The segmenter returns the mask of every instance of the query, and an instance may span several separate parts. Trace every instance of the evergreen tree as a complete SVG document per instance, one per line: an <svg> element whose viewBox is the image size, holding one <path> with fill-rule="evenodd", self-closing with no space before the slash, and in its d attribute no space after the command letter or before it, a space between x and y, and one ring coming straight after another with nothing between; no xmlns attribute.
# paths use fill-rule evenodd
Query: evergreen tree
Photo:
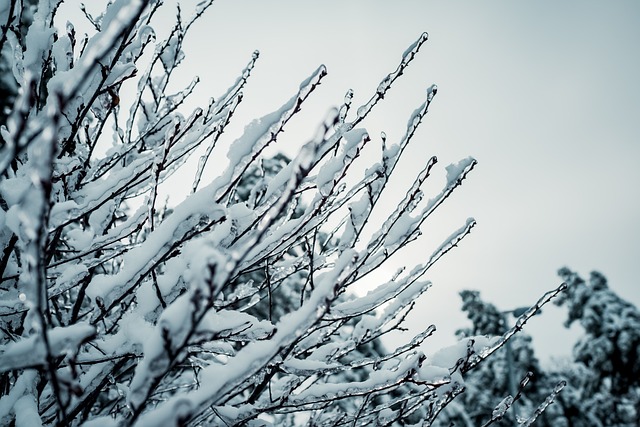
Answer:
<svg viewBox="0 0 640 427"><path fill-rule="evenodd" d="M603 426L629 427L640 425L640 381L638 356L640 349L640 311L632 304L622 299L611 290L603 274L592 272L588 283L566 267L558 272L567 285L567 290L556 299L555 303L568 309L567 327L577 320L584 329L574 348L573 359L556 364L551 369L543 370L537 360L530 336L520 332L511 339L509 347L505 345L490 358L484 361L465 378L465 391L455 405L450 405L437 423L444 426L452 422L456 425L465 426L481 425L492 418L493 409L505 396L514 394L513 386L508 383L510 374L519 379L530 371L532 375L516 405L519 415L526 414L545 396L547 390L563 379L567 384L563 391L536 421L536 426L561 427L580 427ZM472 323L470 327L458 331L459 336L465 337L480 335L501 336L510 329L507 314L499 311L495 306L482 300L478 291L461 291L464 310ZM514 420L507 415L501 420L492 421L494 425L512 426Z"/></svg>
<svg viewBox="0 0 640 427"><path fill-rule="evenodd" d="M515 417L522 419L535 412L538 405L546 399L549 389L563 379L557 377L552 384L546 377L535 355L530 336L522 331L507 341L492 357L484 361L465 378L465 392L460 396L459 405L448 408L445 415L438 421L439 425L446 425L451 422L463 426L480 426L492 419L495 408L509 395L519 397L503 418L492 421L492 425L505 426L513 426ZM459 293L463 302L462 309L472 322L471 326L456 331L458 338L481 336L499 337L507 333L512 326L508 322L515 315L520 316L522 312L502 312L495 306L482 300L479 291L464 290ZM544 425L544 421L538 417L535 425ZM526 379L526 388L519 384Z"/></svg>
<svg viewBox="0 0 640 427"><path fill-rule="evenodd" d="M567 292L560 297L556 303L568 309L567 327L577 320L585 332L579 339L574 347L573 356L579 367L574 377L579 389L580 410L590 415L591 420L597 419L604 426L640 426L640 312L637 307L621 298L609 288L605 277L597 272L592 272L587 282L576 273L564 267L558 273L568 285Z"/></svg>

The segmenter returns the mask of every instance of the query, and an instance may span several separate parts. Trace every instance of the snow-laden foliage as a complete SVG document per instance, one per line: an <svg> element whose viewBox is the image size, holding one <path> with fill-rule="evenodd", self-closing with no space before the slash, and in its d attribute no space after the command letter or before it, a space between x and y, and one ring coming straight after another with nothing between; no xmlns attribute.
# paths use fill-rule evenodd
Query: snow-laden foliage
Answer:
<svg viewBox="0 0 640 427"><path fill-rule="evenodd" d="M577 321L581 326L584 333L576 343L573 350L574 366L569 371L571 383L578 389L573 392L578 403L573 406L588 420L582 425L596 425L635 426L640 424L640 309L618 295L609 287L606 278L598 272L592 272L587 282L576 273L563 267L558 273L568 285L567 292L558 299L557 304L568 308L566 327Z"/></svg>
<svg viewBox="0 0 640 427"><path fill-rule="evenodd" d="M460 185L477 162L470 157L446 168L447 179L443 189L424 201L421 187L438 162L432 156L402 199L370 236L364 229L402 155L428 111L438 88L431 86L408 122L405 135L396 145L383 144L377 164L369 165L362 177L347 180L363 147L372 139L360 126L428 40L425 33L403 53L399 66L384 78L367 103L352 111L353 92L348 92L343 105L318 124L315 138L302 144L296 158L264 158L264 149L275 142L328 72L321 65L281 107L247 125L244 134L232 143L215 179L204 183L203 173L218 156L216 145L242 99L242 90L259 56L255 53L236 81L206 106L184 112L184 100L194 91L199 79L170 94L171 76L184 57L183 42L191 25L213 2L201 1L187 20L181 15L165 40L158 41L150 23L161 1L113 0L99 17L84 12L95 33L81 36L70 22L60 25L55 15L62 0L39 0L36 9L19 0L0 5L3 88L16 95L2 123L0 161L0 239L3 249L0 258L0 423L20 426L47 425L388 425L412 422L428 425L463 388L463 376L519 329L519 324L497 344L481 338L468 338L428 360L417 348L435 329L429 325L404 346L388 351L378 341L382 335L401 326L415 299L431 285L422 277L435 262L467 236L476 222L470 218L419 265L398 274L358 298L350 289L419 236L421 225ZM192 194L171 209L158 203L159 187L202 147L196 172L189 175ZM135 94L132 104L123 106L124 89Z"/></svg>
<svg viewBox="0 0 640 427"><path fill-rule="evenodd" d="M594 271L587 282L565 267L558 272L567 285L567 290L555 300L556 304L568 307L567 328L576 320L583 326L583 334L577 339L572 360L557 359L554 364L543 368L538 362L529 335L520 333L465 377L465 392L445 409L434 425L447 427L450 422L464 426L482 425L486 420L495 419L492 424L498 426L513 426L515 414L522 424L533 413L536 417L536 426L560 427L622 426L629 427L640 425L640 394L638 366L640 319L638 308L620 298L608 285L604 276ZM477 335L499 336L509 329L508 320L513 312L501 312L493 305L482 300L478 291L462 291L463 309L472 322L472 326L459 332L462 336ZM564 384L561 394L548 393L559 384ZM526 387L517 383L527 377ZM507 406L512 406L511 410L503 411ZM544 405L544 413L537 412ZM555 404L548 406L550 399ZM516 395L517 399L507 400Z"/></svg>
<svg viewBox="0 0 640 427"><path fill-rule="evenodd" d="M528 425L535 421L537 425L548 425L545 419L538 419L544 410L556 397L559 391L565 387L566 383L561 376L549 376L541 369L531 344L531 337L522 332L514 335L508 341L504 338L521 327L526 317L517 319L515 327L510 326L510 320L532 309L523 308L510 312L502 312L493 305L482 300L478 291L465 290L460 293L463 303L462 308L472 323L470 327L457 331L458 337L481 336L493 337L494 342L504 345L465 377L465 391L454 405L447 407L436 421L436 426L447 426L451 423L464 426L477 426L492 425L499 426ZM550 293L537 304L541 306L549 298L558 294L563 286Z"/></svg>

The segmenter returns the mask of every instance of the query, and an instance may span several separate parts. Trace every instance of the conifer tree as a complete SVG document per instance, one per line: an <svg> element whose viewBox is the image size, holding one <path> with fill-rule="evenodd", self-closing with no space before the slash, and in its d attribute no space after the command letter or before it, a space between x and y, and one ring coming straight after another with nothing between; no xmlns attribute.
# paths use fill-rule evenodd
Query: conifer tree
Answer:
<svg viewBox="0 0 640 427"><path fill-rule="evenodd" d="M609 288L606 278L600 272L592 272L587 282L576 273L563 267L558 273L568 285L567 292L555 302L559 305L568 307L567 327L577 321L582 326L584 333L574 346L573 355L576 365L572 377L578 387L577 398L581 403L578 410L589 416L589 420L598 420L604 426L634 426L640 424L640 309L622 298Z"/></svg>

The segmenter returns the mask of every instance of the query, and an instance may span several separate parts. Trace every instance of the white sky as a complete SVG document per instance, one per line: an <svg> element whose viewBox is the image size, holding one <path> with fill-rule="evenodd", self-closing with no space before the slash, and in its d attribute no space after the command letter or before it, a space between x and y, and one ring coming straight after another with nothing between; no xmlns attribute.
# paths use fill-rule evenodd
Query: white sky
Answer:
<svg viewBox="0 0 640 427"><path fill-rule="evenodd" d="M347 89L354 89L356 106L369 98L384 75L396 68L403 51L425 30L431 37L416 60L365 125L378 146L380 130L386 131L389 143L397 142L403 133L408 116L424 99L427 87L436 82L440 89L427 119L398 171L396 198L431 155L438 155L441 167L472 154L480 163L462 187L423 230L425 235L393 265L412 265L424 260L444 237L473 215L479 224L461 246L446 257L428 276L434 283L409 320L419 328L435 322L439 330L426 349L428 353L453 340L453 330L468 324L460 311L459 289L479 289L485 299L505 310L534 303L541 294L561 283L555 271L565 264L587 277L590 270L601 270L618 294L640 306L637 278L640 249L640 202L638 198L640 143L640 4L633 1L456 2L351 0L300 1L218 0L189 36L187 58L178 80L185 84L196 74L203 80L197 95L201 103L218 95L231 84L256 48L262 53L226 140L232 140L250 120L277 108L295 92L299 83L323 62L330 73L278 148L291 154L309 138L329 107L340 104ZM541 358L569 353L572 340L562 325L563 311L549 308L528 327ZM442 176L432 178L436 187L442 183ZM191 175L183 186L191 186Z"/></svg>

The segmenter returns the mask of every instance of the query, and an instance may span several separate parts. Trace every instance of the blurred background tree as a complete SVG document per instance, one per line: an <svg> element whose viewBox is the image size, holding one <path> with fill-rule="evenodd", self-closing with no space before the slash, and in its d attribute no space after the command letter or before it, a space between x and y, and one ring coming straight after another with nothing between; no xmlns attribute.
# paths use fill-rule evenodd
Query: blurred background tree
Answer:
<svg viewBox="0 0 640 427"><path fill-rule="evenodd" d="M546 368L542 367L536 356L531 337L525 333L517 334L491 358L482 362L478 368L468 374L465 382L466 388L456 405L451 405L445 409L446 415L437 420L437 425L477 426L491 418L492 411L505 395L515 393L509 379L511 375L518 383L530 371L532 377L515 406L516 410L530 413L539 401L544 400L545 392L561 379L566 379L567 385L555 402L538 419L535 425L553 427L621 426L628 427L640 425L640 313L637 307L621 298L609 288L605 277L597 272L592 272L587 282L569 268L561 268L559 275L568 285L567 290L554 303L567 308L568 316L564 326L568 327L577 321L584 330L578 338L570 359L556 361ZM472 324L458 331L460 338L479 335L500 336L512 326L507 323L510 312L501 311L494 305L481 299L479 291L465 290L460 293L463 308ZM495 426L514 426L513 413L501 420L495 421Z"/></svg>

